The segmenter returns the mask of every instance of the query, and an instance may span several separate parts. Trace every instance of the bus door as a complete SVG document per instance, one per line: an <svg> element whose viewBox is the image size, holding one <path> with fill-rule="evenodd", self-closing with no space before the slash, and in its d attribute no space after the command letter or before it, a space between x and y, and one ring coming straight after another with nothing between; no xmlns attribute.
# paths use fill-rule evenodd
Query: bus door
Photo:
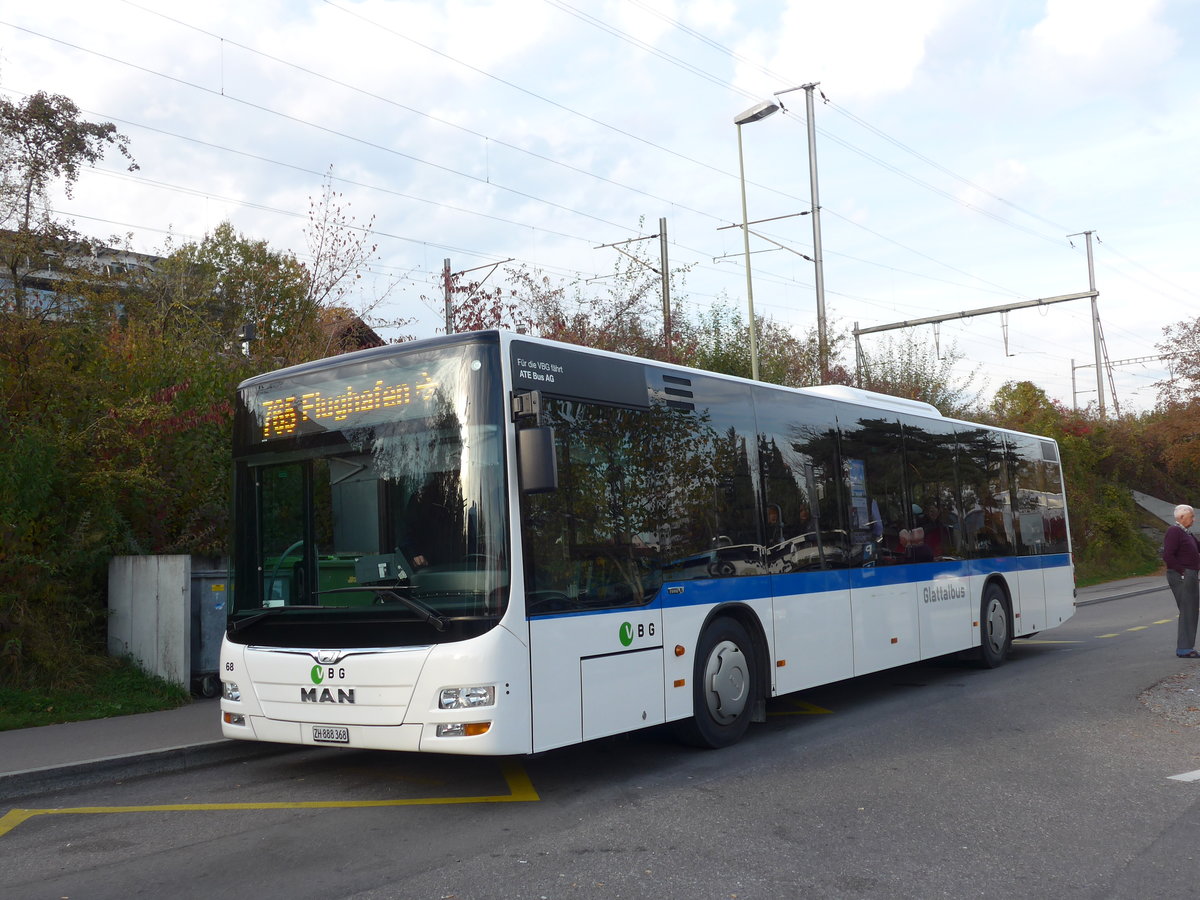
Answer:
<svg viewBox="0 0 1200 900"><path fill-rule="evenodd" d="M895 414L876 412L851 412L838 418L842 456L843 493L848 514L850 542L849 558L855 676L913 662L920 658L919 619L911 572L918 567L905 564L901 534L909 525L910 517L904 490L904 461L901 425Z"/></svg>

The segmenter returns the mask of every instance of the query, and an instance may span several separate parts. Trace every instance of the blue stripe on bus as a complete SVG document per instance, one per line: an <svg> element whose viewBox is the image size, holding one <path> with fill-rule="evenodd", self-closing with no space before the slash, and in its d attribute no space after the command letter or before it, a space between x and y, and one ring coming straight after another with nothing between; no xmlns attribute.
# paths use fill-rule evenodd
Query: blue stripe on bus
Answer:
<svg viewBox="0 0 1200 900"><path fill-rule="evenodd" d="M974 575L1005 574L1068 567L1070 563L1069 553L1053 555L960 560L848 569L836 569L780 574L704 579L665 583L652 600L644 605L586 609L529 617L537 620L579 616L609 614L626 610L663 609L702 605L714 606L735 602L747 602L778 596L832 592L862 588L926 582L942 577L965 577ZM669 588L683 588L675 594Z"/></svg>

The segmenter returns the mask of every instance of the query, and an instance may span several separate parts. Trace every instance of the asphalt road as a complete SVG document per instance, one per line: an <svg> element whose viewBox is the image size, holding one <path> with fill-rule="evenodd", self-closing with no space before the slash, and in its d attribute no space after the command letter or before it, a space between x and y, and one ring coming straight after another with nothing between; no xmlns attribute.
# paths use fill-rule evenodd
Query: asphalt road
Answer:
<svg viewBox="0 0 1200 900"><path fill-rule="evenodd" d="M230 898L715 898L1193 898L1200 883L1200 782L1174 778L1200 770L1200 731L1157 714L1139 699L1144 691L1196 663L1173 658L1174 606L1165 591L1081 608L1066 626L1017 644L1010 663L991 672L954 659L916 665L771 701L769 721L733 748L709 753L681 747L662 729L527 758L481 759L397 755L362 751L306 750L39 797L35 808L9 813L0 838L0 896L7 898L225 897Z"/></svg>

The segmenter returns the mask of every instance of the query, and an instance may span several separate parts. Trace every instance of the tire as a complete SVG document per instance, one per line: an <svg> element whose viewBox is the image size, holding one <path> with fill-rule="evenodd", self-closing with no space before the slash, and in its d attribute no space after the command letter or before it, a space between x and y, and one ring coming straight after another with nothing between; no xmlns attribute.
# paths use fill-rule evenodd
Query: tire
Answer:
<svg viewBox="0 0 1200 900"><path fill-rule="evenodd" d="M731 745L743 737L750 723L754 707L760 693L760 677L753 643L745 627L732 618L715 619L706 629L698 642L693 672L693 717L678 723L677 733L681 740L694 746L715 749Z"/></svg>
<svg viewBox="0 0 1200 900"><path fill-rule="evenodd" d="M1002 588L996 583L991 583L985 587L981 601L980 619L981 641L979 656L981 664L987 668L995 668L1003 664L1011 648L1013 637L1012 616L1007 596Z"/></svg>
<svg viewBox="0 0 1200 900"><path fill-rule="evenodd" d="M221 692L221 683L218 677L215 673L207 673L200 677L200 688L199 693L201 697L210 699L218 696Z"/></svg>

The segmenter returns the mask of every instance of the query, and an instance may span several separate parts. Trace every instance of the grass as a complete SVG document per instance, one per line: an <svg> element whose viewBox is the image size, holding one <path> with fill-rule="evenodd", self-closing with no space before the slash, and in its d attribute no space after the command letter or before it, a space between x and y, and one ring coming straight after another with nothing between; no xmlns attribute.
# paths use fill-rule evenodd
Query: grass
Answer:
<svg viewBox="0 0 1200 900"><path fill-rule="evenodd" d="M186 689L144 672L129 660L114 660L111 665L100 667L86 683L77 686L26 690L0 685L0 731L133 714L175 708L190 702L190 694Z"/></svg>
<svg viewBox="0 0 1200 900"><path fill-rule="evenodd" d="M1163 573L1163 564L1156 560L1139 566L1132 566L1130 570L1120 574L1114 574L1112 569L1106 568L1104 572L1097 574L1090 574L1086 571L1076 570L1076 586L1080 588L1125 578L1155 575Z"/></svg>
<svg viewBox="0 0 1200 900"><path fill-rule="evenodd" d="M1164 570L1160 555L1160 550L1167 525L1163 520L1140 507L1135 507L1132 525L1142 541L1141 553L1131 546L1125 548L1125 552L1099 560L1088 561L1082 558L1079 546L1075 547L1076 587L1084 587L1126 578L1161 574Z"/></svg>

